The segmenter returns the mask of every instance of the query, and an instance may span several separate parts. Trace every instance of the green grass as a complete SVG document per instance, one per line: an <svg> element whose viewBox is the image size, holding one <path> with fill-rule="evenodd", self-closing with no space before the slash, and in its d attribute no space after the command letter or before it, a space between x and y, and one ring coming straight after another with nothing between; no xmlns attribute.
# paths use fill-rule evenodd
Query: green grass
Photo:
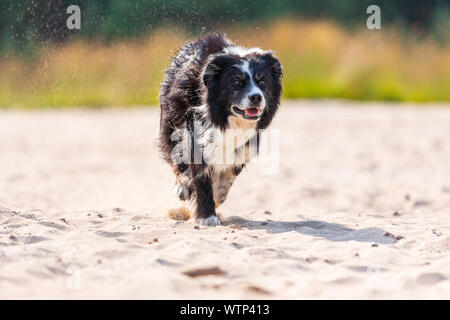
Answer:
<svg viewBox="0 0 450 320"><path fill-rule="evenodd" d="M227 30L228 36L240 44L274 50L282 62L284 69L284 98L337 98L365 100L424 102L450 101L450 44L437 43L430 39L415 40L402 38L395 28L373 31L362 29L358 32L345 31L337 25L324 21L308 22L280 21L264 27ZM59 46L44 48L34 57L28 60L13 56L0 58L0 108L36 108L43 107L56 108L78 106L98 107L102 106L155 105L159 102L157 97L164 70L169 64L169 57L189 38L178 31L162 30L144 40L112 43L108 45L98 43L74 42Z"/></svg>

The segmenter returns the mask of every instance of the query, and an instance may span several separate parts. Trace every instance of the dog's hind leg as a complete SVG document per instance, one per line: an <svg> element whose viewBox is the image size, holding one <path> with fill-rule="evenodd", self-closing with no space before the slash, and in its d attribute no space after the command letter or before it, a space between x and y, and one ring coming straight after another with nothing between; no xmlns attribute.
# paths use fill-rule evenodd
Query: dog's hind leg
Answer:
<svg viewBox="0 0 450 320"><path fill-rule="evenodd" d="M192 185L193 184L189 184L177 183L175 187L175 192L180 200L183 201L189 200L191 197L194 189Z"/></svg>
<svg viewBox="0 0 450 320"><path fill-rule="evenodd" d="M243 167L241 164L240 166L236 166L227 168L227 169L222 171L216 172L212 175L213 177L213 192L214 196L215 208L219 206L227 199L228 193L237 176L241 171Z"/></svg>
<svg viewBox="0 0 450 320"><path fill-rule="evenodd" d="M176 176L176 180L174 193L178 196L181 201L191 200L190 199L193 193L194 189L192 182L191 170L188 165L182 163L182 164L173 164L173 170Z"/></svg>
<svg viewBox="0 0 450 320"><path fill-rule="evenodd" d="M227 199L228 193L236 177L235 175L230 172L232 170L225 170L227 171L222 171L216 174L213 181L213 191L215 206L217 208Z"/></svg>
<svg viewBox="0 0 450 320"><path fill-rule="evenodd" d="M192 195L194 190L194 186L189 176L189 172L186 171L182 174L177 175L177 178L175 188L175 192L181 201L185 201L190 199Z"/></svg>

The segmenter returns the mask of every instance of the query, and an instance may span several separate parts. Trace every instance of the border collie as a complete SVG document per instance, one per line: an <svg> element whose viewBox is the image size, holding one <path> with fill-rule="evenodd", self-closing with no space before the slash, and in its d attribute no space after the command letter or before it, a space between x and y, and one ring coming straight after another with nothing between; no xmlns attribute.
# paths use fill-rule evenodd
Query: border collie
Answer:
<svg viewBox="0 0 450 320"><path fill-rule="evenodd" d="M271 51L264 51L258 48L247 49L236 45L221 34L211 34L199 40L185 44L171 61L159 94L161 111L159 144L163 157L172 167L176 176L176 192L181 201L188 200L194 205L195 215L201 225L214 226L220 224L215 211L218 206L225 201L229 190L236 177L249 161L250 154L257 154L260 136L258 131L268 127L277 111L282 90L281 84L282 72L281 64ZM227 156L231 151L231 161Z"/></svg>

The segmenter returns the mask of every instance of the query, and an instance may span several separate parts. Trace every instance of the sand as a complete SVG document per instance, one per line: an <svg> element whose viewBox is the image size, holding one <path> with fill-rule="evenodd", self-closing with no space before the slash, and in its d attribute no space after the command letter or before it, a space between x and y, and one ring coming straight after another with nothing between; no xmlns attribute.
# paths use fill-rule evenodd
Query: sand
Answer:
<svg viewBox="0 0 450 320"><path fill-rule="evenodd" d="M170 167L162 162L156 150L159 113L157 108L45 111L0 111L0 298L23 298L220 299L260 298L265 299L315 299L450 298L450 106L438 105L424 107L325 101L285 101L271 128L280 129L279 167L275 175L261 175L259 165L251 166L238 177L226 202L218 209L223 225L214 228L199 226L193 220L177 221L167 218L166 211L179 205L173 192L174 180Z"/></svg>

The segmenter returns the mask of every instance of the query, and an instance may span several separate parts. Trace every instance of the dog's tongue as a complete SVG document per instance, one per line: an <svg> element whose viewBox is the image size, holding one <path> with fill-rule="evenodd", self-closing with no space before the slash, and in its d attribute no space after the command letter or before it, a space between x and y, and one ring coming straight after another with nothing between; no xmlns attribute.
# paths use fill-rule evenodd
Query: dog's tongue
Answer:
<svg viewBox="0 0 450 320"><path fill-rule="evenodd" d="M256 108L250 108L245 110L245 114L251 117L257 116L258 114L258 109Z"/></svg>

